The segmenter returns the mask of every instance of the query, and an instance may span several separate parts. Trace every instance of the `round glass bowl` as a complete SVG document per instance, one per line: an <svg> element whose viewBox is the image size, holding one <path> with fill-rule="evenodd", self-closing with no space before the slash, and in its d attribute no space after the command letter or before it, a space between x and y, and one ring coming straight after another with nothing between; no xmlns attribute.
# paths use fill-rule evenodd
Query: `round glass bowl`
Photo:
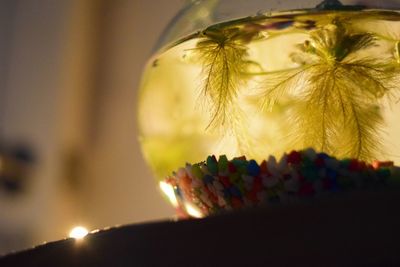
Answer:
<svg viewBox="0 0 400 267"><path fill-rule="evenodd" d="M284 158L294 150L301 151L311 148L318 155L328 155L342 160L349 158L367 165L375 160L400 162L400 85L400 13L396 10L400 5L400 1L260 1L205 0L189 2L173 21L161 38L157 49L145 68L140 89L138 117L142 150L161 186L175 206L183 206L178 203L184 193L177 184L171 183L171 175L185 164L205 161L209 155L221 155L228 160L244 156L248 159L254 159L258 167L271 155L275 158ZM185 213L204 214L196 203L183 207ZM220 197L232 206L232 191ZM220 170L215 175L208 170L211 176L222 175ZM245 189L237 188L243 196ZM243 171L238 179L243 180ZM262 191L268 189L263 184Z"/></svg>

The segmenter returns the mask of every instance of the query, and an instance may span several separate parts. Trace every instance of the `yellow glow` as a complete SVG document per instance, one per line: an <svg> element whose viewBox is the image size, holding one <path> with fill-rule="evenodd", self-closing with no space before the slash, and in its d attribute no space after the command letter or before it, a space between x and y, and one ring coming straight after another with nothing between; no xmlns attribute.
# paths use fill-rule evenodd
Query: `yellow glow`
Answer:
<svg viewBox="0 0 400 267"><path fill-rule="evenodd" d="M76 226L70 231L69 236L69 237L77 239L82 239L88 234L88 230L84 227L80 226Z"/></svg>
<svg viewBox="0 0 400 267"><path fill-rule="evenodd" d="M198 11L198 16L202 18L206 18L206 17L210 16L210 12L205 8L203 8Z"/></svg>
<svg viewBox="0 0 400 267"><path fill-rule="evenodd" d="M192 205L188 203L185 203L185 208L187 213L191 216L195 218L203 218L204 216L201 211L196 208Z"/></svg>
<svg viewBox="0 0 400 267"><path fill-rule="evenodd" d="M173 187L169 184L165 182L161 181L159 184L159 186L164 194L168 197L169 201L171 202L174 207L178 207L178 202L175 195Z"/></svg>

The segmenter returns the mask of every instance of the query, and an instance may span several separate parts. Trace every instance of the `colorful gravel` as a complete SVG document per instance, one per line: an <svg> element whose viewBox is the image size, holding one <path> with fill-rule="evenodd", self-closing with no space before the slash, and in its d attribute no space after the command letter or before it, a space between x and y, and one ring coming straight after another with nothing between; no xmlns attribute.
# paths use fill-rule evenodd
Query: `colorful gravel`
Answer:
<svg viewBox="0 0 400 267"><path fill-rule="evenodd" d="M224 155L219 156L218 161L215 156L209 156L206 161L194 164L187 164L185 168L181 168L175 173L163 181L172 187L176 199L175 204L181 213L194 217L200 217L224 211L257 206L262 204L283 203L288 203L307 198L312 198L324 195L354 190L368 190L386 187L400 186L400 167L394 166L393 162L387 162L375 161L371 164L355 159L337 159L324 153L317 153L312 148L300 151L294 151L283 155L278 161L273 155L259 164L254 160L248 160L244 157L234 158L230 160Z"/></svg>

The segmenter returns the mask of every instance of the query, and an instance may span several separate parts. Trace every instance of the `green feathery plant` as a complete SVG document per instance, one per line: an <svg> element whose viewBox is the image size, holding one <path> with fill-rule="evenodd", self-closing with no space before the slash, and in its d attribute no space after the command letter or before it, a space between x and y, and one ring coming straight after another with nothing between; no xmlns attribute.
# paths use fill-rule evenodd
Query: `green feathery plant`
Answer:
<svg viewBox="0 0 400 267"><path fill-rule="evenodd" d="M308 40L298 45L295 52L291 54L291 60L299 66L295 68L271 72L250 72L251 65L261 69L255 62L249 62L247 44L258 38L256 31L244 31L238 27L213 27L203 31L194 51L203 67L204 81L201 94L210 108L211 116L208 127L224 127L223 130L229 129L237 139L242 151L250 152L252 146L243 112L239 107L238 94L246 80L259 75L263 75L261 99L264 107L271 109L288 96L296 101L287 112L290 125L289 137L291 146L311 147L342 157L354 157L366 160L374 159L380 152L380 132L383 121L381 110L381 102L394 94L398 77L400 58L400 43L396 42L392 58L371 57L377 44L377 35L364 31L356 31L343 19L334 18L310 31Z"/></svg>
<svg viewBox="0 0 400 267"><path fill-rule="evenodd" d="M226 125L228 116L230 118L234 115L238 115L240 111L235 102L240 88L244 81L244 76L241 75L246 71L249 64L247 59L248 55L246 44L248 40L238 28L229 28L225 29L216 27L210 28L202 32L201 38L194 50L197 54L200 61L203 67L203 76L205 77L202 90L202 95L210 102L211 112L211 119L208 126Z"/></svg>
<svg viewBox="0 0 400 267"><path fill-rule="evenodd" d="M249 77L244 75L251 66L257 66L257 63L248 60L248 53L246 44L255 38L257 33L249 31L245 32L236 27L231 28L211 27L202 32L199 40L194 51L203 67L202 72L204 79L201 95L203 100L207 101L206 106L210 108L211 118L207 128L218 128L223 131L232 133L237 140L239 148L242 152L250 153L251 142L252 138L249 137L248 129L244 113L240 107L237 99L239 90Z"/></svg>
<svg viewBox="0 0 400 267"><path fill-rule="evenodd" d="M265 73L262 96L264 106L271 108L287 94L297 97L297 104L289 112L290 121L295 126L290 134L293 141L291 145L312 146L320 150L340 156L354 157L368 160L374 158L380 150L379 141L380 127L383 121L379 104L383 97L391 94L396 88L394 81L398 71L390 66L390 59L380 59L367 57L367 49L374 47L376 41L374 35L364 32L352 32L347 25L337 19L333 19L331 23L316 29L311 32L308 40L298 46L298 50L291 55L292 60L299 64L298 68L269 73Z"/></svg>

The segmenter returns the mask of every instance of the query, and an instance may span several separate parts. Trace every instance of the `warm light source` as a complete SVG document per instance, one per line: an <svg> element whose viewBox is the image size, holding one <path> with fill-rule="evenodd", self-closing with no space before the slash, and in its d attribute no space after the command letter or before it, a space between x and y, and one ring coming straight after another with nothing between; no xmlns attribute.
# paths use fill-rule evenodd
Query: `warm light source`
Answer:
<svg viewBox="0 0 400 267"><path fill-rule="evenodd" d="M163 193L167 196L171 203L174 207L178 207L178 202L175 195L173 187L169 184L165 182L161 181L159 184L159 186Z"/></svg>
<svg viewBox="0 0 400 267"><path fill-rule="evenodd" d="M69 236L69 237L77 239L81 239L85 237L88 233L88 230L84 227L80 226L76 226L70 231Z"/></svg>

